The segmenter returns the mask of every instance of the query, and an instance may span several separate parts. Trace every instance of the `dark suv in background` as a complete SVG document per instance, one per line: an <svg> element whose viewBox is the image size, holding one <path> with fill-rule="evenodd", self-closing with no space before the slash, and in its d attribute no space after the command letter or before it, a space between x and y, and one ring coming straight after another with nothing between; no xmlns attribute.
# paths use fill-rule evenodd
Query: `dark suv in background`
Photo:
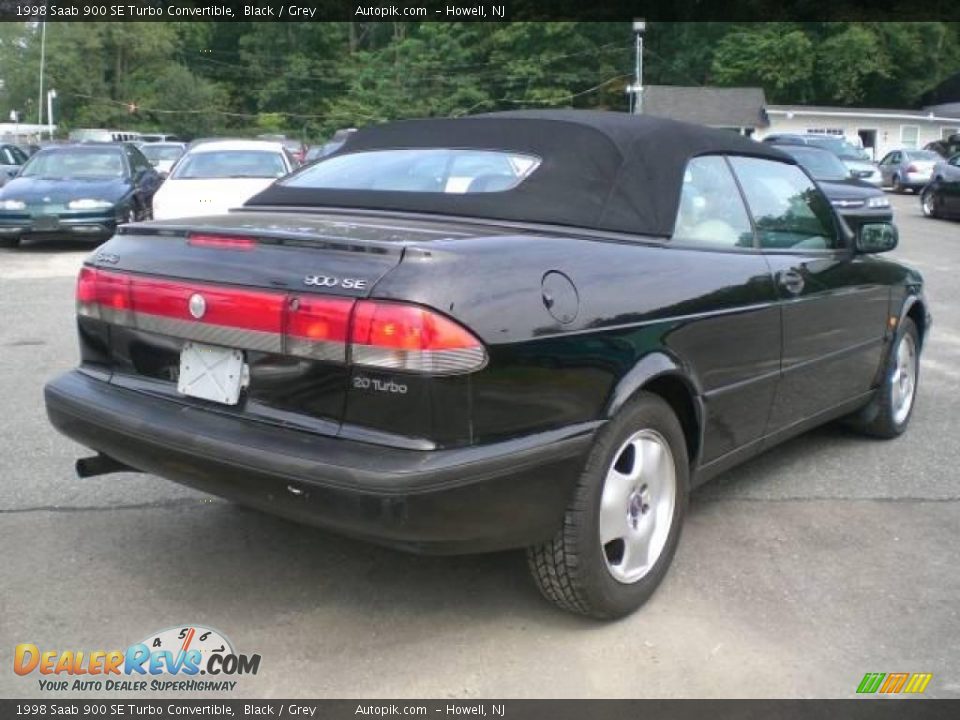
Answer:
<svg viewBox="0 0 960 720"><path fill-rule="evenodd" d="M774 145L791 156L815 179L835 210L855 232L863 223L878 222L893 222L893 211L885 192L871 184L852 176L846 166L833 153L811 146L789 145Z"/></svg>
<svg viewBox="0 0 960 720"><path fill-rule="evenodd" d="M879 170L863 149L854 145L841 136L824 134L799 134L778 133L765 136L761 142L782 145L803 145L816 147L830 152L840 159L850 171L852 176L878 187L882 187L882 177Z"/></svg>

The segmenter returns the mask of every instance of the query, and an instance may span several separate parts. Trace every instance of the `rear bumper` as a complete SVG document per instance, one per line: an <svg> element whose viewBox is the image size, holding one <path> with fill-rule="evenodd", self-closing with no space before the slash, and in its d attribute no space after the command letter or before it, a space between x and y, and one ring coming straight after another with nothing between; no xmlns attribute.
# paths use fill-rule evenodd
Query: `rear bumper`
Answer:
<svg viewBox="0 0 960 720"><path fill-rule="evenodd" d="M288 518L410 551L449 554L498 550L526 546L550 538L560 526L597 425L577 426L482 446L430 451L402 450L324 436L229 417L112 386L74 370L50 382L44 390L48 416L59 432L126 465Z"/></svg>
<svg viewBox="0 0 960 720"><path fill-rule="evenodd" d="M932 178L932 172L926 173L905 173L901 183L904 187L911 188L921 188L929 184Z"/></svg>

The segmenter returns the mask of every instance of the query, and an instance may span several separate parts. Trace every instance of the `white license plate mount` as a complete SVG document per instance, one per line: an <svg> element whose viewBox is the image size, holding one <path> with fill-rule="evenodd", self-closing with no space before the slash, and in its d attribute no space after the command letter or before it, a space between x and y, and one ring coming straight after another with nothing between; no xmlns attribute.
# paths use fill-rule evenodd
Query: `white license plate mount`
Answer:
<svg viewBox="0 0 960 720"><path fill-rule="evenodd" d="M228 405L238 404L241 391L249 382L249 370L244 361L244 355L240 350L192 342L185 342L181 350L180 369L177 388L181 394Z"/></svg>

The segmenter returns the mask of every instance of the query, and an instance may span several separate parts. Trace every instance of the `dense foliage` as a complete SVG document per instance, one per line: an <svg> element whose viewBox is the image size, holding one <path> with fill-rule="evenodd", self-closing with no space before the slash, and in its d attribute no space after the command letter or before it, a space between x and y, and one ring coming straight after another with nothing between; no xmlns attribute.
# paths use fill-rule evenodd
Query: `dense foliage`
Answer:
<svg viewBox="0 0 960 720"><path fill-rule="evenodd" d="M464 114L508 108L565 106L627 109L625 90L633 69L633 43L628 23L192 23L49 23L46 32L46 87L58 90L55 118L62 127L117 127L142 130L155 129L191 136L227 131L241 133L281 131L311 140L329 135L335 128L403 117ZM646 84L762 86L769 102L896 107L915 107L924 93L960 68L960 27L953 22L907 23L659 23L649 26L644 55ZM36 122L41 36L36 24L4 23L0 27L0 118L17 109L25 122Z"/></svg>

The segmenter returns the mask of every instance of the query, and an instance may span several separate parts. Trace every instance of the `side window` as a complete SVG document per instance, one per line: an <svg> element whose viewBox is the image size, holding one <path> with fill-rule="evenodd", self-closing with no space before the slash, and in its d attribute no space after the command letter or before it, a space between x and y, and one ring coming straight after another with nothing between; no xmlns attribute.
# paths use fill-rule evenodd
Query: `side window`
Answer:
<svg viewBox="0 0 960 720"><path fill-rule="evenodd" d="M21 165L25 163L28 159L27 155L21 150L15 146L9 146L8 150L11 154L13 156L14 164Z"/></svg>
<svg viewBox="0 0 960 720"><path fill-rule="evenodd" d="M128 147L127 150L128 159L131 167L131 172L135 175L141 172L148 170L152 167L140 151L134 148Z"/></svg>
<svg viewBox="0 0 960 720"><path fill-rule="evenodd" d="M753 230L736 183L724 158L719 156L705 156L690 159L685 172L673 237L676 241L686 241L726 248L752 248L754 244Z"/></svg>
<svg viewBox="0 0 960 720"><path fill-rule="evenodd" d="M820 250L836 249L841 246L832 209L825 197L812 181L797 166L781 162L748 157L731 157L730 160L739 179L754 219L761 248L773 249Z"/></svg>
<svg viewBox="0 0 960 720"><path fill-rule="evenodd" d="M12 154L7 147L0 147L0 164L11 165L17 164L12 156Z"/></svg>

